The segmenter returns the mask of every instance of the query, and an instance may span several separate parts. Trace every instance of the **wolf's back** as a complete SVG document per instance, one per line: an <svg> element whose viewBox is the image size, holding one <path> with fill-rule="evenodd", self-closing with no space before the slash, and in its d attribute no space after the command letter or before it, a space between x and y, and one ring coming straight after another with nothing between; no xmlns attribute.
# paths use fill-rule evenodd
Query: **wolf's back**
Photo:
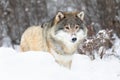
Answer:
<svg viewBox="0 0 120 80"><path fill-rule="evenodd" d="M45 49L44 41L43 34L43 28L40 27L42 26L33 26L31 27L30 27L24 32L22 36L20 45L21 51L25 52L26 51L41 51Z"/></svg>

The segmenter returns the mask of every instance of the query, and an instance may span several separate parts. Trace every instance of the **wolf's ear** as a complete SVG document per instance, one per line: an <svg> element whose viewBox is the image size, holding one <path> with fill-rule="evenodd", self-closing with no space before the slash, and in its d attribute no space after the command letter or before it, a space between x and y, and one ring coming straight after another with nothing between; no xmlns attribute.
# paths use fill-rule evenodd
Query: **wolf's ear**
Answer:
<svg viewBox="0 0 120 80"><path fill-rule="evenodd" d="M60 20L64 18L64 13L60 11L56 14L54 21L54 23L58 23Z"/></svg>
<svg viewBox="0 0 120 80"><path fill-rule="evenodd" d="M79 18L83 21L84 19L84 12L82 11L78 13L77 16Z"/></svg>

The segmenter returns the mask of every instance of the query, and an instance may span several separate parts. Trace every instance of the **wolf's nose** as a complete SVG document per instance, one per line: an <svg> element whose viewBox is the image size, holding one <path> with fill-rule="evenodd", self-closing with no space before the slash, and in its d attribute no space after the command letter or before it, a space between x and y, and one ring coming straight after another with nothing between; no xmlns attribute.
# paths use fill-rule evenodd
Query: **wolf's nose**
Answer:
<svg viewBox="0 0 120 80"><path fill-rule="evenodd" d="M75 42L77 39L78 38L72 38L72 42Z"/></svg>

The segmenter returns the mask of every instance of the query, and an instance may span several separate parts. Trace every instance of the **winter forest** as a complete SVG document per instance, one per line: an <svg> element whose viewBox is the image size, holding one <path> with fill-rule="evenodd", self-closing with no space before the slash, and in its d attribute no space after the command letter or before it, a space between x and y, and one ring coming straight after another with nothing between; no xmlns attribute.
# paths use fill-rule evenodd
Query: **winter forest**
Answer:
<svg viewBox="0 0 120 80"><path fill-rule="evenodd" d="M27 80L25 79L32 80L120 80L120 0L0 0L0 77L1 75L0 80ZM84 11L85 15L85 23L88 30L87 37L79 47L78 50L79 54L75 54L72 66L71 71L62 67L62 68L57 64L56 64L51 56L45 52L41 52L45 54L37 54L40 52L26 52L26 54L22 54L19 52L19 48L21 37L24 31L29 27L35 25L40 25L50 20L55 16L58 11L70 12L79 11ZM45 60L44 56L45 58L46 56L47 60Z"/></svg>
<svg viewBox="0 0 120 80"><path fill-rule="evenodd" d="M94 32L98 32L100 29L104 29L108 28L109 29L113 29L119 38L120 36L120 0L82 0L0 0L0 46L5 45L3 44L7 39L7 43L6 46L8 47L15 44L19 44L20 43L20 39L22 34L27 27L34 25L38 25L51 19L57 12L58 11L79 11L83 10L85 12L85 16L86 26L90 27L91 26L95 28ZM91 31L89 34L89 36L91 32L92 33Z"/></svg>

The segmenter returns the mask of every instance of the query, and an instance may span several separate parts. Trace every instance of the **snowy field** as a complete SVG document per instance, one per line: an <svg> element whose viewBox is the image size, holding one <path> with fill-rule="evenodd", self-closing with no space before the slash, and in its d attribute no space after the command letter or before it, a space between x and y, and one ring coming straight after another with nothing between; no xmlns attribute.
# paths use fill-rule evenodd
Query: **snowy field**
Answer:
<svg viewBox="0 0 120 80"><path fill-rule="evenodd" d="M111 58L100 60L102 59L96 59L92 61L90 60L88 56L76 54L74 55L71 70L69 70L59 65L55 62L53 57L48 53L44 52L34 52L30 51L30 52L21 53L10 48L5 48L1 47L0 50L0 80L120 80L120 60L119 60L115 58Z"/></svg>

